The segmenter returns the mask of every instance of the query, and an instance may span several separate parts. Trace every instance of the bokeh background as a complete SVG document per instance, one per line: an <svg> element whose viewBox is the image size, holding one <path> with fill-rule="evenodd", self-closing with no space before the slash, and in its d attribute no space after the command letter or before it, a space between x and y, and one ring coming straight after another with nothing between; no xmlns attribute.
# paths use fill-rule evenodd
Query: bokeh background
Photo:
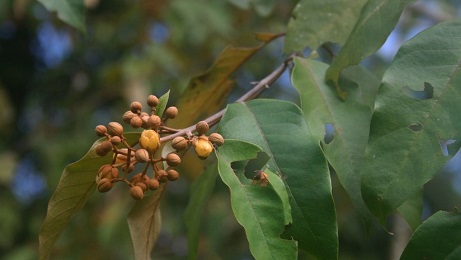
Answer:
<svg viewBox="0 0 461 260"><path fill-rule="evenodd" d="M131 101L136 100L143 102L148 94L161 95L170 89L170 105L174 105L191 78L205 71L226 46L252 47L258 44L254 36L256 32L283 33L297 1L203 0L190 1L182 0L84 0L87 10L86 35L67 26L35 0L1 0L0 5L0 259L37 259L38 231L46 215L47 203L55 188L65 166L80 159L96 139L94 126L119 120ZM54 255L56 259L132 259L132 247L125 218L133 203L125 187L121 186L107 194L95 193L83 209L73 219L56 244ZM199 252L200 259L252 259L243 230L231 214L228 189L219 181L206 208ZM343 190L332 173L340 236L340 259L392 259L399 246L398 236L391 236L376 225L367 236ZM406 9L397 27L377 54L366 59L363 64L380 77L403 42L433 24L461 16L461 2L454 0L420 0ZM163 219L163 227L153 254L153 259L185 259L187 254L187 243L183 217L195 175L182 168L184 175L181 180L169 186L161 206ZM458 154L442 171L440 175L425 186L424 218L440 209L451 210L461 206L461 155ZM237 84L228 99L231 103L251 87L251 83L264 77L282 62L283 37L270 44L256 55L234 75ZM298 103L297 93L291 86L287 71L262 97L284 99ZM302 253L300 259L308 257Z"/></svg>

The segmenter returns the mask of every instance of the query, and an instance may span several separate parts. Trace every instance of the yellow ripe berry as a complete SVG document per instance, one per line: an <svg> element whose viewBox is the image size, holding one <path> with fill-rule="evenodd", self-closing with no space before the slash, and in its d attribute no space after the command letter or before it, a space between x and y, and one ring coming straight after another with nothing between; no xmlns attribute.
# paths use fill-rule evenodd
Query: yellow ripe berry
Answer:
<svg viewBox="0 0 461 260"><path fill-rule="evenodd" d="M210 154L213 150L213 146L210 141L206 140L208 139L204 139L198 138L194 143L195 151L197 155L200 159L206 159Z"/></svg>
<svg viewBox="0 0 461 260"><path fill-rule="evenodd" d="M141 134L139 141L140 146L145 149L149 152L152 153L156 151L159 148L160 144L160 139L159 135L156 131L152 130L144 130Z"/></svg>

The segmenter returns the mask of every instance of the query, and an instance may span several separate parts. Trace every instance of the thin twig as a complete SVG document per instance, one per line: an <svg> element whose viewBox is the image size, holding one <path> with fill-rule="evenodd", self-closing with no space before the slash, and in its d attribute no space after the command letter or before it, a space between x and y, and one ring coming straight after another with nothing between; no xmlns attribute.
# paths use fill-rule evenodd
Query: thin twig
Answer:
<svg viewBox="0 0 461 260"><path fill-rule="evenodd" d="M282 73L284 72L292 60L291 56L281 65L270 74L263 79L250 90L238 99L237 98L236 102L243 102L248 101L256 97L270 85L279 78ZM184 136L189 132L193 132L196 130L196 126L192 125L177 132L177 133L166 136L161 138L160 141L163 143L171 140L178 136ZM204 120L211 126L215 125L220 121L226 110L226 108L223 109Z"/></svg>

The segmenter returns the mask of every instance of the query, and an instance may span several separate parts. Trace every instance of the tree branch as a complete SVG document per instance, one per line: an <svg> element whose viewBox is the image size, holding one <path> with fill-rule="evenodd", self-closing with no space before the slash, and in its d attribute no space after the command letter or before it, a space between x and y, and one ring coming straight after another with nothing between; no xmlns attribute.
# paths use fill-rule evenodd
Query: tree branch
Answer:
<svg viewBox="0 0 461 260"><path fill-rule="evenodd" d="M243 102L248 101L256 97L270 85L280 77L280 76L286 69L292 60L292 57L290 57L282 64L271 73L260 81L250 90L234 102ZM195 124L183 129L176 133L163 137L159 140L163 143L171 140L178 136L183 136L191 132L195 132L196 128ZM218 112L209 117L204 120L211 126L215 125L220 121L226 110L226 107Z"/></svg>

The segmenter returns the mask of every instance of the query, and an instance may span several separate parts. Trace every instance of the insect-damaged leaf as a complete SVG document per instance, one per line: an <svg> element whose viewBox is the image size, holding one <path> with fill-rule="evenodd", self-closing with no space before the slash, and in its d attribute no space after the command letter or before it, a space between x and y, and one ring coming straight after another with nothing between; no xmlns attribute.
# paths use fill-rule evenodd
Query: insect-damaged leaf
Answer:
<svg viewBox="0 0 461 260"><path fill-rule="evenodd" d="M338 98L335 90L326 84L324 80L326 70L328 66L324 63L308 59L296 58L294 62L295 66L292 72L292 83L301 95L301 107L305 118L314 136L319 140L323 140L328 132L326 126L332 127L330 140L326 140L323 149L328 160L336 172L341 183L349 195L363 222L367 228L371 225L372 216L365 204L362 197L360 172L368 137L373 105L380 81L363 68L359 67L349 67L344 74L348 81L343 82L349 94L349 98L343 101Z"/></svg>
<svg viewBox="0 0 461 260"><path fill-rule="evenodd" d="M366 157L362 173L362 194L368 207L383 223L387 215L402 204L410 197L423 187L421 186L434 177L445 163L452 157L459 146L461 138L461 117L459 113L461 108L461 50L458 43L461 38L461 19L437 25L419 34L402 46L391 65L385 73L375 104L375 109L371 123L370 136L366 152ZM427 91L426 95L413 95L407 88L417 91Z"/></svg>
<svg viewBox="0 0 461 260"><path fill-rule="evenodd" d="M229 187L231 194L231 203L234 214L238 222L244 227L250 247L250 251L256 259L297 259L297 243L293 240L283 239L279 236L283 233L285 225L288 225L291 220L291 215L289 211L289 205L288 196L280 177L274 173L267 171L269 182L267 186L252 184L252 181L242 176L242 171L234 172L231 166L232 162L252 159L256 158L260 148L252 144L242 141L227 139L224 145L216 152L218 160L218 169L222 180Z"/></svg>
<svg viewBox="0 0 461 260"><path fill-rule="evenodd" d="M331 191L331 184L328 167L318 141L311 133L300 110L296 105L283 101L257 99L246 103L240 103L229 105L225 114L219 125L220 132L226 138L244 140L259 145L271 158L268 163L268 168L281 175L288 193L293 221L283 237L292 237L297 240L300 247L319 258L336 259L338 250L336 214Z"/></svg>

